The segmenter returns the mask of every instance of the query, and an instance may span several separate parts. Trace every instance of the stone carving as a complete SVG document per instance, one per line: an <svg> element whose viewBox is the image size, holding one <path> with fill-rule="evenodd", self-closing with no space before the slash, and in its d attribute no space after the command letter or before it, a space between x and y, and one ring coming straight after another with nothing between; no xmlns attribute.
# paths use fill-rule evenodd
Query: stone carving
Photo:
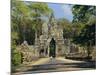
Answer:
<svg viewBox="0 0 100 75"><path fill-rule="evenodd" d="M64 47L63 31L63 29L57 25L56 21L53 15L52 14L48 22L45 22L42 26L42 35L38 38L36 38L35 44L36 42L35 46L37 47L37 50L39 50L40 57L41 55L42 57L45 56L49 56L49 52L50 48L49 49L50 42L52 38L55 40L56 44L56 51L55 49L56 53L56 56L59 55L57 56L65 54Z"/></svg>

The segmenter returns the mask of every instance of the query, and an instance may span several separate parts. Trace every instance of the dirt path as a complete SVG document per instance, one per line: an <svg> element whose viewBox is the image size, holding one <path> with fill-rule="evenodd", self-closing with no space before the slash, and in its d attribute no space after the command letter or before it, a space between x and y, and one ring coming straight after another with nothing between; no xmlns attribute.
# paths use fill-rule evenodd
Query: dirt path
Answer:
<svg viewBox="0 0 100 75"><path fill-rule="evenodd" d="M20 74L18 73L22 74L25 73L23 74L28 74L42 72L46 72L61 71L71 71L80 70L84 70L95 69L95 63L88 62L82 61L78 61L67 59L61 58L63 57L60 57L56 58L51 58L53 59L49 58L42 58L39 60L35 62L31 62L27 67L23 67L23 71L22 72L14 73L16 74Z"/></svg>

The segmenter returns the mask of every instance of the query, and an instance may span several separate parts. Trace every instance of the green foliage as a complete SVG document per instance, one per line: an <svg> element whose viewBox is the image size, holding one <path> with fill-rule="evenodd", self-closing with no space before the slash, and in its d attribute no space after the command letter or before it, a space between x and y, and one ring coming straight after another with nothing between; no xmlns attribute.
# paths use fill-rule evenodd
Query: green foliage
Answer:
<svg viewBox="0 0 100 75"><path fill-rule="evenodd" d="M88 46L92 45L90 46L95 46L95 39L96 37L95 30L96 32L95 28L95 24L91 24L93 25L87 25L82 29L80 34L78 36L74 37L74 40L73 40L76 44L80 44L82 46Z"/></svg>
<svg viewBox="0 0 100 75"><path fill-rule="evenodd" d="M74 5L72 9L72 12L74 16L73 15L73 19L74 17L73 22L81 22L86 24L89 20L90 18L91 17L96 15L96 11L95 6L88 6L78 5Z"/></svg>
<svg viewBox="0 0 100 75"><path fill-rule="evenodd" d="M12 53L12 65L15 65L16 66L21 64L21 54L19 52L16 52Z"/></svg>
<svg viewBox="0 0 100 75"><path fill-rule="evenodd" d="M31 13L31 15L33 19L33 20L35 23L34 22L32 27L38 35L37 36L39 37L41 35L42 29L41 30L42 26L43 22L44 22L44 18L47 18L45 17L49 18L49 14L50 15L52 11L48 6L46 3L40 3L34 2L36 3L30 3L29 1L29 5L27 6L29 6L31 10L33 10Z"/></svg>
<svg viewBox="0 0 100 75"><path fill-rule="evenodd" d="M13 39L18 43L16 44L21 44L24 40L28 41L29 44L34 44L35 37L35 33L39 34L37 35L39 36L41 35L42 29L41 30L44 19L42 18L45 17L49 16L50 12L52 12L51 10L46 3L42 3L30 2L26 2L22 1L12 0L11 15L11 25L12 23L11 27L12 35L12 39Z"/></svg>
<svg viewBox="0 0 100 75"><path fill-rule="evenodd" d="M73 12L74 17L73 20L73 24L78 23L82 24L84 26L80 29L80 33L79 31L78 34L73 37L73 41L71 41L79 45L87 48L88 56L89 57L91 52L89 51L92 50L92 47L95 47L96 35L96 9L95 8L97 7L93 6L86 6L78 5L74 5L72 10Z"/></svg>
<svg viewBox="0 0 100 75"><path fill-rule="evenodd" d="M29 7L35 11L32 12L36 12L34 16L36 15L36 18L38 16L39 18L39 14L41 17L41 15L45 15L46 16L50 15L52 11L48 6L46 3L38 3L40 2L36 3L38 2L32 3L28 2L30 3L29 6Z"/></svg>
<svg viewBox="0 0 100 75"><path fill-rule="evenodd" d="M11 44L11 56L12 66L17 66L21 64L21 55L16 49L16 42L13 40Z"/></svg>
<svg viewBox="0 0 100 75"><path fill-rule="evenodd" d="M66 19L64 18L60 18L62 19L58 19L57 22L60 28L61 26L63 29L63 37L67 39L72 37L72 35L70 35L72 32L72 26L71 22L70 22Z"/></svg>
<svg viewBox="0 0 100 75"><path fill-rule="evenodd" d="M80 33L73 38L74 42L83 46L89 46L91 42L91 45L95 45L95 6L86 6L76 5L74 6L73 7L73 11L72 9L74 16L73 23L78 23L76 22L81 23L85 26L81 29Z"/></svg>
<svg viewBox="0 0 100 75"><path fill-rule="evenodd" d="M83 24L78 22L72 23L67 20L68 19L62 18L58 20L58 25L62 26L63 30L63 37L66 39L71 39L79 34L81 30L84 26Z"/></svg>
<svg viewBox="0 0 100 75"><path fill-rule="evenodd" d="M27 1L27 2L15 0L10 1L12 2L11 5L12 3L11 8L11 53L12 61L12 65L16 66L20 64L21 64L21 55L16 49L17 46L21 44L22 44L22 43L25 39L28 43L29 44L33 45L35 40L35 33L37 33L39 37L41 35L42 29L42 25L44 21L43 17L48 17L49 15L52 11L48 6L46 3L42 3L30 2Z"/></svg>
<svg viewBox="0 0 100 75"><path fill-rule="evenodd" d="M74 42L83 46L89 46L91 42L91 45L94 45L95 47L95 24L96 26L95 19L95 6L88 6L76 5L74 6L73 7L73 11L72 9L74 16L73 23L78 23L76 22L80 23L84 25L79 34L73 38Z"/></svg>
<svg viewBox="0 0 100 75"><path fill-rule="evenodd" d="M84 27L85 25L79 22L76 22L72 24L72 34L73 34L72 38L76 37L77 36L81 33L81 31Z"/></svg>

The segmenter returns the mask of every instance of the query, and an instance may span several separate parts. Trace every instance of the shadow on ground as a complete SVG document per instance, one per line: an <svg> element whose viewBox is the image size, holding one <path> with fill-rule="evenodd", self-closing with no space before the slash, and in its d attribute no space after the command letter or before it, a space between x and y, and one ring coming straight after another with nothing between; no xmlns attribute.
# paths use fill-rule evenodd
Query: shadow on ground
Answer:
<svg viewBox="0 0 100 75"><path fill-rule="evenodd" d="M55 70L59 68L86 68L95 69L96 67L96 66L95 62L85 62L81 63L63 63L51 64L39 65L31 66L32 68L27 70L27 71L24 72L30 71L34 71L43 70Z"/></svg>

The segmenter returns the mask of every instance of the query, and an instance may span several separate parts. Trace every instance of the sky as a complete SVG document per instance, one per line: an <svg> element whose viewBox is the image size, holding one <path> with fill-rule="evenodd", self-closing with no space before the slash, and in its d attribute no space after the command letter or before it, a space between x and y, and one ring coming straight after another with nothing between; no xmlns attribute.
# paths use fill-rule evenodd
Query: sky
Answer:
<svg viewBox="0 0 100 75"><path fill-rule="evenodd" d="M71 12L72 5L66 4L62 4L56 3L58 4L54 3L48 3L49 8L52 8L54 12L55 18L57 19L61 18L65 18L69 20L70 21L72 21L73 17L72 10Z"/></svg>

